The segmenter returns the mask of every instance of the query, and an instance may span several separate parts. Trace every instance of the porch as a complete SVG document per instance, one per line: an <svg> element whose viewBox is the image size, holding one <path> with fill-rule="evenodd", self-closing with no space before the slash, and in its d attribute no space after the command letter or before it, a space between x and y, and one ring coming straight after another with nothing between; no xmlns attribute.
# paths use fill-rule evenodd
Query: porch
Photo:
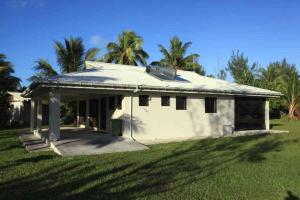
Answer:
<svg viewBox="0 0 300 200"><path fill-rule="evenodd" d="M45 89L37 90L37 94L32 94L31 109L31 116L30 125L31 131L42 136L47 142L54 141L52 142L58 141L67 137L73 136L72 131L68 131L61 128L61 103L72 102L76 105L76 115L74 120L74 124L78 129L74 131L76 132L80 131L81 134L86 134L86 137L92 131L98 131L93 134L103 135L104 134L112 134L112 119L121 119L123 112L124 106L122 106L124 92L108 90L101 90L87 89L83 90L79 88L67 89L62 88L58 89ZM42 131L42 125L45 120L49 122L49 128ZM122 123L119 127L119 132L114 134L119 136L122 131ZM47 104L48 109L45 116L44 109L43 109ZM60 130L64 130L64 133L68 132L68 135L62 135Z"/></svg>
<svg viewBox="0 0 300 200"><path fill-rule="evenodd" d="M60 140L52 141L47 145L44 139L47 135L47 129L43 129L39 135L31 133L26 133L21 136L23 143L27 150L32 151L43 151L49 149L49 145L57 154L64 156L83 155L91 155L109 153L122 152L144 150L149 149L148 147L135 141L131 139L126 138L112 135L113 134L104 133L96 131L89 129L77 127L60 127Z"/></svg>

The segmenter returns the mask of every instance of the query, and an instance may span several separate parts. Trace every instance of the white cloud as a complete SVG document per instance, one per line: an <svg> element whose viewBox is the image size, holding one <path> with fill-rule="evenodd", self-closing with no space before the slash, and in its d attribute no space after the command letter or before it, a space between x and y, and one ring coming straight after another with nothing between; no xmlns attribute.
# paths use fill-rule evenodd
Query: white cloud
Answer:
<svg viewBox="0 0 300 200"><path fill-rule="evenodd" d="M101 45L99 44L103 41L102 40L101 36L97 35L95 35L90 38L90 43L92 46L96 46Z"/></svg>

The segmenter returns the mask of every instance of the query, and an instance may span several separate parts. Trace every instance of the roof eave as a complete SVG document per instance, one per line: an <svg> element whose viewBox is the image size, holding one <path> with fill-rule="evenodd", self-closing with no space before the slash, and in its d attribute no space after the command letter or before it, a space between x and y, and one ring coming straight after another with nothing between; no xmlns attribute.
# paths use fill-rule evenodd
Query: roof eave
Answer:
<svg viewBox="0 0 300 200"><path fill-rule="evenodd" d="M35 88L39 86L48 88L51 87L63 87L74 88L78 87L82 88L86 88L111 89L116 89L128 91L132 91L137 89L141 91L150 91L154 92L155 91L159 92L162 91L169 92L192 93L205 94L218 95L249 96L253 96L273 98L277 98L283 96L281 93L276 94L272 93L253 93L245 92L227 91L221 90L223 91L215 90L206 90L193 88L163 87L156 86L134 85L130 85L108 84L102 84L104 83L99 84L91 82L80 82L76 83L51 81L42 81L44 82L35 83L31 85L23 92L21 96L25 97L29 97L32 92Z"/></svg>

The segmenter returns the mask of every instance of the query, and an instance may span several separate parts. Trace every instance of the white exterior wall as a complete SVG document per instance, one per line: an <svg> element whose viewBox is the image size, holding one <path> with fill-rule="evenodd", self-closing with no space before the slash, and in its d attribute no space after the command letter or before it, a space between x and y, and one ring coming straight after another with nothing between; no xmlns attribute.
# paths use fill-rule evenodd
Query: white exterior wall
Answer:
<svg viewBox="0 0 300 200"><path fill-rule="evenodd" d="M148 107L139 106L139 99L138 95L133 97L133 122L132 135L134 139L142 141L143 140L161 140L184 139L199 137L216 136L222 136L224 125L229 125L234 126L234 97L221 96L217 97L217 113L205 113L205 96L193 95L187 95L187 110L176 110L176 95L171 95L170 102L170 106L166 107L161 106L161 95L149 95L151 99L150 99ZM127 96L123 98L122 106L123 110L117 110L113 113L112 118L122 118L124 121L123 132L123 136L127 137L131 137L130 121L131 111L131 96Z"/></svg>

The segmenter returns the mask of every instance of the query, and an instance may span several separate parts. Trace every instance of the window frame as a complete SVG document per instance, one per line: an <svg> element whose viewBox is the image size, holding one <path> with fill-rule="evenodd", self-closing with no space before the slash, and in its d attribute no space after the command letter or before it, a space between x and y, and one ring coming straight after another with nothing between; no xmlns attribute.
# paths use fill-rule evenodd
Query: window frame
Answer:
<svg viewBox="0 0 300 200"><path fill-rule="evenodd" d="M205 113L217 113L217 97L205 97ZM212 99L213 104L214 102L212 110L210 110L210 106L212 105L207 104L211 102Z"/></svg>
<svg viewBox="0 0 300 200"><path fill-rule="evenodd" d="M170 96L161 96L161 106L164 107L169 107L170 105ZM167 101L164 101L165 100Z"/></svg>
<svg viewBox="0 0 300 200"><path fill-rule="evenodd" d="M187 110L187 97L185 96L176 96L176 110ZM183 103L182 107L180 104L179 106L180 100L184 100L182 101Z"/></svg>
<svg viewBox="0 0 300 200"><path fill-rule="evenodd" d="M149 105L149 95L139 95L139 106L142 107L148 107ZM146 98L144 100L147 100L145 102L141 101L144 99L141 98ZM143 104L144 103L146 104Z"/></svg>

